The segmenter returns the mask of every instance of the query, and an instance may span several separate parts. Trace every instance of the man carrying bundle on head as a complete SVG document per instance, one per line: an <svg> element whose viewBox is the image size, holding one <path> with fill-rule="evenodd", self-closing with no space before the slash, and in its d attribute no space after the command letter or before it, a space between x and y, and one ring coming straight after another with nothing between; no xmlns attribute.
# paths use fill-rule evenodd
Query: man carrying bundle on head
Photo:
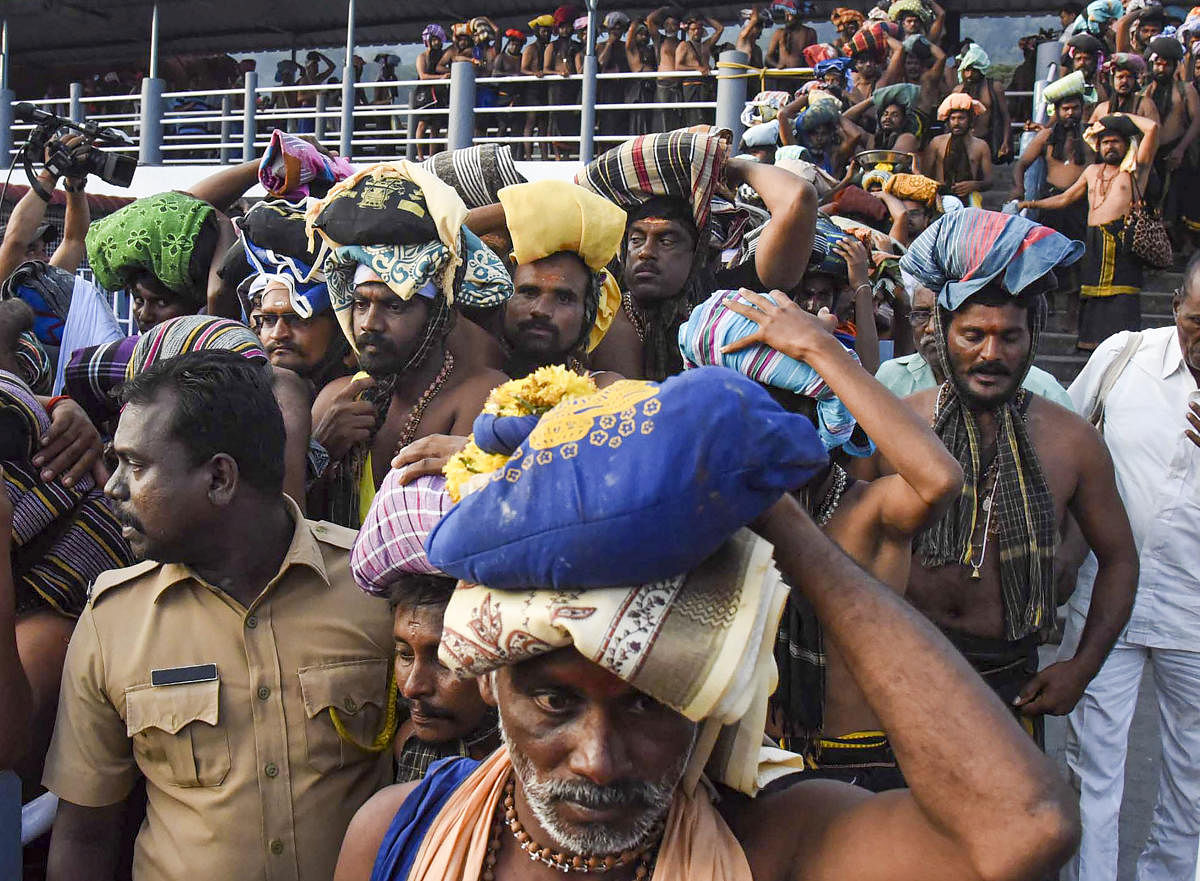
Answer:
<svg viewBox="0 0 1200 881"><path fill-rule="evenodd" d="M1162 205L1163 219L1170 227L1180 214L1179 192L1170 186L1174 172L1183 165L1186 157L1191 155L1193 168L1197 159L1192 148L1200 138L1200 98L1196 90L1178 78L1177 69L1184 56L1183 45L1173 37L1155 37L1150 42L1145 54L1150 69L1151 79L1142 94L1152 100L1157 110L1160 123L1157 151L1154 166L1162 196L1154 201Z"/></svg>
<svg viewBox="0 0 1200 881"><path fill-rule="evenodd" d="M761 383L784 408L812 419L831 458L830 465L794 494L824 533L873 576L902 595L907 585L913 537L953 500L961 485L961 469L926 425L904 403L886 392L833 333L828 310L812 315L777 291L762 295L745 291L720 291L696 309L680 332L680 347L689 366L714 364L738 370ZM776 661L781 674L768 730L784 738L787 748L806 755L805 777L815 776L841 780L875 791L905 786L887 739L835 645L824 640L810 604L797 592L790 597L776 644ZM878 440L878 450L899 472L866 482L848 476L849 457L869 455L876 447L860 439L861 431Z"/></svg>
<svg viewBox="0 0 1200 881"><path fill-rule="evenodd" d="M851 43L854 36L865 21L865 17L861 11L852 8L842 7L837 7L830 13L830 20L839 34L833 41L834 48L839 52L843 52L844 48Z"/></svg>
<svg viewBox="0 0 1200 881"><path fill-rule="evenodd" d="M1084 139L1082 124L1087 96L1083 75L1078 71L1047 86L1046 99L1053 115L1050 125L1039 130L1013 167L1014 188L1011 198L1021 200L1032 198L1049 198L1065 192L1075 183L1096 157ZM1041 211L1036 219L1044 225L1056 230L1071 240L1085 241L1087 232L1087 204L1082 201L1056 211ZM1074 298L1079 288L1079 268L1073 264L1058 273L1060 294L1066 297L1069 314L1073 316L1077 308ZM1041 167L1036 178L1042 184L1037 192L1027 192L1027 171L1040 162Z"/></svg>
<svg viewBox="0 0 1200 881"><path fill-rule="evenodd" d="M979 208L982 204L982 192L990 187L992 172L992 154L989 144L973 134L975 121L984 109L981 103L963 92L956 92L947 96L938 109L937 118L946 123L947 132L932 139L929 143L922 165L929 175L970 206Z"/></svg>
<svg viewBox="0 0 1200 881"><path fill-rule="evenodd" d="M1102 42L1090 33L1080 33L1070 38L1067 43L1066 56L1070 64L1063 65L1060 78L1076 71L1083 72L1086 86L1095 91L1097 101L1109 100L1109 92L1099 72L1105 60L1106 48Z"/></svg>
<svg viewBox="0 0 1200 881"><path fill-rule="evenodd" d="M783 169L751 161L728 158L728 144L714 135L682 131L638 137L597 157L576 176L576 183L623 207L628 217L621 249L622 312L590 359L593 370L610 370L624 376L666 378L682 369L675 332L693 307L718 287L714 276L720 265L720 252L727 238L713 220L713 202L721 180L733 189L745 182L761 196L772 218L762 229L751 264L763 286L789 290L801 280L805 265L793 257L811 252L816 200L812 185Z"/></svg>
<svg viewBox="0 0 1200 881"><path fill-rule="evenodd" d="M588 370L587 356L599 344L622 306L619 284L605 268L618 255L626 224L626 212L601 196L570 182L546 180L507 187L499 192L500 219L512 244L513 294L503 305L503 346L506 352L505 375L521 379L540 367L557 364L584 374Z"/></svg>
<svg viewBox="0 0 1200 881"><path fill-rule="evenodd" d="M505 379L502 373L463 361L459 368L447 340L456 318L455 303L495 307L511 293L511 280L497 257L464 225L467 209L455 191L418 165L402 161L369 167L335 186L324 200L308 208L309 233L319 236L332 247L324 269L335 317L356 355L363 374L330 381L312 406L313 434L320 437L332 461L322 482L310 491L310 509L340 525L358 527L396 452L418 438L433 434L464 435L491 388Z"/></svg>
<svg viewBox="0 0 1200 881"><path fill-rule="evenodd" d="M1110 459L1100 437L1088 423L1067 410L1020 386L1032 362L1045 318L1044 292L1057 286L1056 269L1079 259L1083 246L1022 217L968 208L945 216L922 234L901 260L901 268L937 295L936 341L944 384L906 399L928 421L964 470L963 493L943 517L918 537L907 597L953 641L1040 745L1043 715L1069 712L1101 664L1128 617L1137 577L1137 555L1115 484ZM1086 631L1074 656L1037 673L1037 646L1054 632L1056 601L1053 572L1056 543L1068 510L1101 563Z"/></svg>
<svg viewBox="0 0 1200 881"><path fill-rule="evenodd" d="M585 871L606 881L821 881L850 877L896 881L1035 877L1055 870L1076 838L1069 790L949 645L894 594L836 550L788 492L824 465L824 453L808 418L787 413L752 381L724 368L699 368L660 385L628 381L564 401L524 428L528 435L437 525L426 544L429 562L464 579L445 612L440 658L459 675L478 678L482 695L498 709L503 746L483 763L459 759L435 765L421 783L385 789L360 811L346 836L334 881L539 881ZM796 767L800 757L760 745L774 673L772 639L786 596L766 543L738 527L755 519L781 572L810 603L892 740L912 790L876 796L830 781L801 782L783 792L752 798L762 785ZM570 494L580 506L545 506L545 498ZM947 732L940 709L950 702L956 709L954 726Z"/></svg>
<svg viewBox="0 0 1200 881"><path fill-rule="evenodd" d="M1086 254L1081 273L1078 349L1092 351L1101 342L1120 330L1140 330L1141 316L1139 295L1143 279L1143 266L1127 247L1127 223L1135 199L1145 192L1157 141L1158 126L1150 119L1117 113L1090 125L1083 137L1095 153L1096 159L1067 191L1050 198L1021 202L1019 207L1053 211L1064 209L1086 195L1088 207Z"/></svg>
<svg viewBox="0 0 1200 881"><path fill-rule="evenodd" d="M386 600L392 612L395 653L393 661L394 685L402 701L393 745L396 763L395 784L422 779L433 762L448 757L486 758L500 745L495 708L484 703L473 681L460 679L438 661L444 613L457 582L429 564L423 545L434 526L452 505L443 475L425 475L405 484L402 471L392 470L384 480L357 535L350 560L350 569L356 583L365 593Z"/></svg>
<svg viewBox="0 0 1200 881"><path fill-rule="evenodd" d="M1159 122L1158 110L1153 100L1141 90L1141 81L1147 73L1147 64L1141 55L1117 52L1106 61L1103 70L1109 74L1112 88L1108 100L1097 103L1088 120L1091 124L1106 116L1118 113L1135 114Z"/></svg>
<svg viewBox="0 0 1200 881"><path fill-rule="evenodd" d="M996 81L987 77L991 66L988 54L976 43L972 42L958 58L955 70L959 81L952 93L964 93L981 104L983 108L975 114L972 125L972 134L988 143L993 161L1006 162L1012 155L1010 122L1004 90Z"/></svg>

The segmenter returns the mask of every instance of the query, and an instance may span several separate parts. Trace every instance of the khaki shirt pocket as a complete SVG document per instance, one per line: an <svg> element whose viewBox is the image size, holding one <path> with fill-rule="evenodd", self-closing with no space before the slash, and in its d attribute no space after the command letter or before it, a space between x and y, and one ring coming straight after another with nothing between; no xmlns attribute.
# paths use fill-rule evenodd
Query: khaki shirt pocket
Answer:
<svg viewBox="0 0 1200 881"><path fill-rule="evenodd" d="M160 776L168 783L182 787L214 787L223 782L230 769L230 750L226 731L219 727L219 680L166 686L136 685L125 690L127 731L140 767L150 780Z"/></svg>
<svg viewBox="0 0 1200 881"><path fill-rule="evenodd" d="M315 771L323 773L365 760L373 760L379 754L368 752L343 739L335 729L330 710L335 710L344 729L357 744L370 745L379 733L386 714L389 659L372 658L301 668L298 672L303 700L307 718L305 727L308 761Z"/></svg>

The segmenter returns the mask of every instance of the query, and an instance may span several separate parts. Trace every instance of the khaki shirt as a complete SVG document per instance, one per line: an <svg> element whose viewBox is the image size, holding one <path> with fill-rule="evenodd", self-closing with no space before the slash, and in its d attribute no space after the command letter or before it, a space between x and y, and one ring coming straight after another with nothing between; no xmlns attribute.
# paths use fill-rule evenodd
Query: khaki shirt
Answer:
<svg viewBox="0 0 1200 881"><path fill-rule="evenodd" d="M183 566L151 561L101 575L74 632L67 654L55 731L46 764L44 785L67 802L96 808L124 800L141 774L147 781L147 816L137 838L133 868L136 881L225 879L330 880L343 836L356 809L389 779L390 751L368 753L340 739L330 718L332 708L359 743L371 743L383 723L392 646L392 616L385 601L365 595L353 583L347 563L355 532L332 524L307 522L289 499L296 529L280 570L248 609ZM152 685L152 673L214 663L217 679ZM174 673L174 679L200 679L204 670Z"/></svg>

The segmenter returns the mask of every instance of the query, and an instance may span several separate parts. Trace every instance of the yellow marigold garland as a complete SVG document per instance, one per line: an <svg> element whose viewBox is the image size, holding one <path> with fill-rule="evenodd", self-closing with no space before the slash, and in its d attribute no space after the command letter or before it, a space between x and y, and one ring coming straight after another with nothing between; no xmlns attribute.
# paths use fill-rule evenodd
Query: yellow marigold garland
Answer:
<svg viewBox="0 0 1200 881"><path fill-rule="evenodd" d="M499 416L542 415L562 401L595 393L598 388L591 377L576 373L560 365L550 365L538 369L523 379L509 381L492 390L483 408L484 413ZM500 469L508 460L509 456L485 452L476 445L472 435L463 449L449 460L443 469L451 499L456 503L462 500L464 486L477 475L488 474Z"/></svg>

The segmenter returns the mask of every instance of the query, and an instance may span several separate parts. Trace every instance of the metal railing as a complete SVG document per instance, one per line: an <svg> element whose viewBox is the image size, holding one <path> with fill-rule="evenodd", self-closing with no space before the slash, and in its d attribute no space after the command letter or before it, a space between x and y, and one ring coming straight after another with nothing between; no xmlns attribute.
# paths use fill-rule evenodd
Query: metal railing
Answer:
<svg viewBox="0 0 1200 881"><path fill-rule="evenodd" d="M521 157L578 158L651 129L664 117L679 123L715 121L722 76L687 71L529 76L475 76L472 64L456 63L450 79L352 83L357 100L349 112L342 105L344 84L298 85L259 84L255 73L247 74L244 88L161 91L161 80L144 81L142 94L84 96L80 84L72 84L70 97L30 102L76 120L87 119L128 133L134 145L110 149L137 155L143 165L224 164L257 158L267 146L273 128L312 136L350 158L416 158L448 147L479 143L511 143ZM704 82L707 93L702 99L661 104L615 100L585 106L582 96L607 93L614 83L644 82L645 95L652 94L654 85L673 81ZM0 138L15 154L34 126L15 122ZM412 95L427 95L436 88L437 104L413 107ZM497 94L516 93L512 99L494 103ZM555 103L549 103L555 87L562 90ZM746 98L743 78L739 106Z"/></svg>

